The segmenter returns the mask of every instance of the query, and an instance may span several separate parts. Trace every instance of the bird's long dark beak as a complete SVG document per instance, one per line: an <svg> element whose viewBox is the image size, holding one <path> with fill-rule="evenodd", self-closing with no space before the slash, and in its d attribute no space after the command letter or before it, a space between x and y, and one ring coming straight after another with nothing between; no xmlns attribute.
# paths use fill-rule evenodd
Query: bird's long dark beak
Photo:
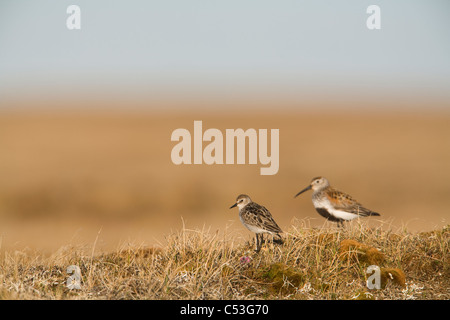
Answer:
<svg viewBox="0 0 450 320"><path fill-rule="evenodd" d="M303 190L296 194L294 198L298 196L306 191L310 190L312 187L310 184L309 186L303 189Z"/></svg>
<svg viewBox="0 0 450 320"><path fill-rule="evenodd" d="M230 209L231 209L237 206L237 203L236 203L229 208Z"/></svg>

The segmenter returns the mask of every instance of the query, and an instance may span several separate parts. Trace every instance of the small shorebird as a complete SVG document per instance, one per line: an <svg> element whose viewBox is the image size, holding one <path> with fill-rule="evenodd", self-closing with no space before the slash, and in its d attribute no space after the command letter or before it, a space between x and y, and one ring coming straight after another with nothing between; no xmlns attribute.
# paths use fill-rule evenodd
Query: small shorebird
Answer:
<svg viewBox="0 0 450 320"><path fill-rule="evenodd" d="M252 201L248 195L242 194L237 197L235 204L229 208L239 207L239 216L242 223L248 229L256 234L256 252L260 251L263 239L263 233L268 233L279 238L272 240L276 243L282 244L283 242L280 235L283 232L274 220L270 212L264 207Z"/></svg>
<svg viewBox="0 0 450 320"><path fill-rule="evenodd" d="M352 220L359 217L374 216L379 216L380 214L372 211L364 207L350 196L331 187L328 180L323 177L317 177L311 180L310 185L295 195L296 197L306 191L311 189L313 190L312 201L317 212L322 216L329 220L337 223L337 225L343 227L343 222Z"/></svg>

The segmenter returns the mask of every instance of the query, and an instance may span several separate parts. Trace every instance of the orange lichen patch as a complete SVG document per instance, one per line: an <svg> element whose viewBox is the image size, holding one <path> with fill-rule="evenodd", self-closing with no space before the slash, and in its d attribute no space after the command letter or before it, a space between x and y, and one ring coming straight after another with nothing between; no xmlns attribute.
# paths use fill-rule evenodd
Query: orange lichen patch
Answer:
<svg viewBox="0 0 450 320"><path fill-rule="evenodd" d="M341 242L340 247L340 257L343 261L347 260L356 261L362 263L366 263L372 265L378 265L382 263L385 259L383 254L377 249L364 244L358 242L354 240L346 239Z"/></svg>
<svg viewBox="0 0 450 320"><path fill-rule="evenodd" d="M405 274L401 269L397 268L381 268L380 271L381 285L383 288L387 285L388 281L392 281L395 284L405 288L406 286L406 278Z"/></svg>
<svg viewBox="0 0 450 320"><path fill-rule="evenodd" d="M364 246L366 246L360 243L355 240L348 239L344 239L346 240L341 241L340 248L341 251L347 251L350 249L355 248L359 248Z"/></svg>

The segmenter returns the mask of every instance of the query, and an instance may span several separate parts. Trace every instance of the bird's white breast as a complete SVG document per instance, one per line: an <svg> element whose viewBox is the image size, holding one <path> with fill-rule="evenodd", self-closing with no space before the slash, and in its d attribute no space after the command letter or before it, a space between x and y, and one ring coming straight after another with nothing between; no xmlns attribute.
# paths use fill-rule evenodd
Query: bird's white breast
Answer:
<svg viewBox="0 0 450 320"><path fill-rule="evenodd" d="M329 214L333 215L334 217L339 218L345 220L350 220L354 219L358 217L358 215L341 210L339 210L335 209L331 202L328 199L324 198L316 199L318 198L313 198L313 203L315 208L323 208L327 210Z"/></svg>

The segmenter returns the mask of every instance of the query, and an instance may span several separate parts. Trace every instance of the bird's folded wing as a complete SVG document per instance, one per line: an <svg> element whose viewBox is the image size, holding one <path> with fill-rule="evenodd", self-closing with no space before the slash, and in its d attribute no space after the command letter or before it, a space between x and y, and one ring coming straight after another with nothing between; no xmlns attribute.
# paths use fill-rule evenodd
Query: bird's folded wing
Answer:
<svg viewBox="0 0 450 320"><path fill-rule="evenodd" d="M269 210L262 206L255 203L250 204L245 207L250 214L251 212L251 219L254 224L261 228L271 232L277 233L281 233L282 231L281 229L274 220Z"/></svg>
<svg viewBox="0 0 450 320"><path fill-rule="evenodd" d="M358 215L363 216L371 215L372 211L364 207L349 195L334 189L330 189L327 193L327 197L330 202L336 210L340 210Z"/></svg>

